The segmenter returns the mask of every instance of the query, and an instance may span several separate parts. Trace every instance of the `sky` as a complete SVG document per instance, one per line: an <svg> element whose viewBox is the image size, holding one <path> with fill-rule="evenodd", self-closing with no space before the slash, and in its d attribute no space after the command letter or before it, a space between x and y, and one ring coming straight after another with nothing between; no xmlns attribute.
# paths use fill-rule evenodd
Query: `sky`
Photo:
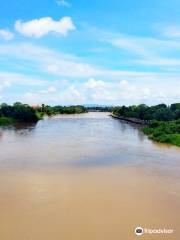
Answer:
<svg viewBox="0 0 180 240"><path fill-rule="evenodd" d="M33 105L41 104L58 105L92 104L107 105L131 105L144 103L148 105L163 103L170 104L180 101L180 0L174 0L90 0L28 0L0 0L0 103L8 103L21 102Z"/></svg>

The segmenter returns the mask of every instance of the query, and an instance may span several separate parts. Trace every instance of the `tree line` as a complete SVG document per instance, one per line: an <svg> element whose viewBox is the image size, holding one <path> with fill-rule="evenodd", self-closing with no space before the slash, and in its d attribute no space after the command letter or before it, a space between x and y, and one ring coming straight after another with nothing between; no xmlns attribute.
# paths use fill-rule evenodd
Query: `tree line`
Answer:
<svg viewBox="0 0 180 240"><path fill-rule="evenodd" d="M135 106L135 105L127 107L128 106L114 107L113 112L115 115L124 117L125 118L134 118L142 120L148 120L167 121L176 120L180 118L180 103L175 103L168 106L165 104L160 104L153 106L148 106L144 104L142 104Z"/></svg>
<svg viewBox="0 0 180 240"><path fill-rule="evenodd" d="M131 118L139 119L143 121L148 122L148 125L142 128L143 132L148 135L149 138L159 142L174 144L175 145L180 146L180 103L175 103L168 106L165 104L161 104L153 106L148 106L144 104L143 104L136 106L131 106L127 107L125 106L119 107L115 107L113 110L113 114L117 116L120 116L126 119Z"/></svg>
<svg viewBox="0 0 180 240"><path fill-rule="evenodd" d="M84 113L87 111L85 107L81 106L48 106L44 104L40 106L33 107L28 105L29 104L23 104L19 102L17 102L12 105L9 105L3 102L0 106L0 125L12 124L18 122L30 123L34 123L43 118L45 115L50 116L58 114L76 114Z"/></svg>
<svg viewBox="0 0 180 240"><path fill-rule="evenodd" d="M5 103L1 104L0 107L0 117L1 123L9 123L18 121L23 122L31 123L36 122L38 121L38 117L36 113L35 109L34 109L28 105L27 104L23 104L19 102L17 102L12 105L12 106Z"/></svg>
<svg viewBox="0 0 180 240"><path fill-rule="evenodd" d="M58 114L79 114L87 112L86 108L85 107L80 105L74 106L59 106L61 105L55 106L51 106L43 104L40 106L36 107L36 110L39 116L42 117L45 115L50 116Z"/></svg>

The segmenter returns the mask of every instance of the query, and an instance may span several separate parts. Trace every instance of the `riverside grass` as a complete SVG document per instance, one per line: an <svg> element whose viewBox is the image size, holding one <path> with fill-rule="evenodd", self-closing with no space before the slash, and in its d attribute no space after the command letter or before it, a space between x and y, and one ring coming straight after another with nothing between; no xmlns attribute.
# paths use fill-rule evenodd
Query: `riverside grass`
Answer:
<svg viewBox="0 0 180 240"><path fill-rule="evenodd" d="M148 125L150 126L145 127L142 129L144 133L148 135L149 138L158 142L172 144L180 147L180 120L175 120L177 121L166 121L168 122L160 121L155 121L150 124Z"/></svg>
<svg viewBox="0 0 180 240"><path fill-rule="evenodd" d="M14 124L17 122L15 119L7 117L0 117L0 126L6 126Z"/></svg>

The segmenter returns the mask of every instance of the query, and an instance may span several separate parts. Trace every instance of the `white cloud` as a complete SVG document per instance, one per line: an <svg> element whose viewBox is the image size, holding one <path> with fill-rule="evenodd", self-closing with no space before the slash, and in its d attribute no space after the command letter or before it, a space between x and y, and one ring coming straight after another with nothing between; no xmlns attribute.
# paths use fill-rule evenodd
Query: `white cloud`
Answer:
<svg viewBox="0 0 180 240"><path fill-rule="evenodd" d="M8 30L6 29L0 29L0 38L1 38L8 41L8 40L12 40L14 38L14 34Z"/></svg>
<svg viewBox="0 0 180 240"><path fill-rule="evenodd" d="M65 36L69 33L68 32L76 29L74 24L71 18L69 17L64 17L62 18L58 21L53 20L51 17L43 17L45 18L35 19L30 21L24 22L20 21L22 20L17 20L15 23L15 30L26 36L31 37L39 38L50 33L57 33L62 35Z"/></svg>
<svg viewBox="0 0 180 240"><path fill-rule="evenodd" d="M56 92L57 90L54 86L50 86L47 90L49 91L47 92Z"/></svg>
<svg viewBox="0 0 180 240"><path fill-rule="evenodd" d="M62 89L58 89L54 92L43 91L29 92L24 95L23 101L33 104L43 103L56 105L57 104L65 105L78 104L88 104L86 103L117 105L128 105L144 103L148 104L148 105L161 103L164 102L168 104L176 101L180 96L180 83L173 82L159 83L145 83L139 82L135 83L125 80L117 82L108 82L94 79L94 81L100 81L104 84L99 89L95 87L93 88L88 88L89 80L79 83L75 85L70 85Z"/></svg>
<svg viewBox="0 0 180 240"><path fill-rule="evenodd" d="M46 48L37 46L33 44L0 44L0 53L1 57L0 61L4 59L8 59L9 64L13 64L15 60L18 61L20 66L22 64L24 67L33 72L44 73L54 76L62 78L74 78L72 79L93 78L109 79L112 81L128 80L139 81L164 81L169 80L180 79L179 73L166 71L161 72L139 71L134 71L112 70L95 66L87 63L82 59L73 55L66 54L59 52ZM142 61L149 60L148 64L151 65L151 59L138 59L135 61ZM168 59L171 64L169 65L173 66L173 64L178 64L178 62L170 62L173 60ZM160 64L168 64L165 62L161 62L165 59L161 59ZM156 60L154 64L159 64ZM146 64L144 61L142 64Z"/></svg>
<svg viewBox="0 0 180 240"><path fill-rule="evenodd" d="M91 89L95 88L99 88L97 89L102 88L106 85L105 84L103 81L99 80L95 80L94 78L90 78L85 84L86 87Z"/></svg>
<svg viewBox="0 0 180 240"><path fill-rule="evenodd" d="M160 39L144 37L139 37L131 36L123 34L119 34L115 36L109 36L103 41L107 42L116 47L127 52L132 55L129 58L129 62L132 64L140 64L152 66L169 66L171 67L180 65L180 57L174 57L180 49L180 42L178 41L164 39ZM128 60L126 57L126 61Z"/></svg>
<svg viewBox="0 0 180 240"><path fill-rule="evenodd" d="M45 48L30 44L4 44L0 44L0 50L1 60L8 59L8 63L11 65L14 61L24 64L28 72L37 72L43 76L46 75L48 80L30 76L29 74L5 73L0 72L0 79L12 85L16 84L24 86L23 91L27 93L20 96L11 97L11 101L15 102L16 100L33 104L43 103L50 104L85 104L89 103L110 104L127 104L125 105L136 104L144 102L148 104L154 104L162 102L168 103L178 101L180 98L180 73L163 71L163 72L128 71L104 69L87 63L82 59L75 56L66 54ZM27 86L33 86L29 91ZM48 69L50 65L52 68Z"/></svg>
<svg viewBox="0 0 180 240"><path fill-rule="evenodd" d="M180 35L180 24L179 26L177 25L173 25L171 26L167 26L165 27L161 26L160 31L161 32L166 36L169 37L178 37L179 39Z"/></svg>
<svg viewBox="0 0 180 240"><path fill-rule="evenodd" d="M56 2L59 6L66 7L71 7L72 6L71 3L67 2L69 1L63 0L56 0Z"/></svg>
<svg viewBox="0 0 180 240"><path fill-rule="evenodd" d="M0 44L0 53L1 57L0 61L4 59L8 59L8 64L13 64L18 61L19 65L23 65L25 69L31 70L33 72L45 73L49 76L54 76L57 78L64 79L70 78L76 81L86 78L91 79L87 84L90 85L94 85L98 84L101 85L101 82L95 82L92 80L93 78L104 79L114 81L119 81L125 79L129 81L156 82L175 81L180 82L180 76L179 72L167 71L158 72L142 71L129 71L104 69L96 66L91 65L83 61L84 60L75 56L66 54L45 48L30 44ZM146 60L150 66L152 60L147 58L147 59L140 59L136 61L144 61L136 64L146 64ZM158 65L158 63L163 66L169 62L165 62L161 62L155 59L153 64ZM172 62L170 66L174 66ZM166 59L169 61L171 59ZM160 60L164 61L164 59Z"/></svg>
<svg viewBox="0 0 180 240"><path fill-rule="evenodd" d="M10 83L9 83L6 81L1 81L0 86L0 93L2 94L11 86ZM0 95L0 99L4 98L2 97L4 96Z"/></svg>
<svg viewBox="0 0 180 240"><path fill-rule="evenodd" d="M143 43L142 39L140 39L129 37L123 35L118 38L112 39L108 41L113 45L117 47L125 50L129 52L137 54L143 56L149 54L148 48L144 47L144 43Z"/></svg>
<svg viewBox="0 0 180 240"><path fill-rule="evenodd" d="M9 59L8 63L14 63L15 60L22 61L23 66L33 71L38 69L40 72L44 72L49 74L63 78L65 77L74 78L91 78L98 77L102 78L106 77L107 79L116 80L121 80L125 78L129 80L140 80L145 81L154 79L159 81L174 77L172 74L164 73L149 72L137 71L129 71L115 70L105 69L89 64L85 62L81 58L71 55L66 54L45 48L30 44L0 44L0 53L2 58L4 57Z"/></svg>
<svg viewBox="0 0 180 240"><path fill-rule="evenodd" d="M38 77L30 77L26 75L17 73L3 72L0 71L0 79L3 84L5 87L9 87L13 85L30 86L40 86L44 85L44 81L41 79L36 78Z"/></svg>
<svg viewBox="0 0 180 240"><path fill-rule="evenodd" d="M144 37L138 37L122 34L117 35L119 36L115 36L109 37L104 41L108 42L116 47L123 49L132 53L132 54L136 54L140 56L147 56L147 57L156 55L158 53L164 53L170 51L174 51L178 49L180 49L180 43L179 41L167 40L154 38Z"/></svg>
<svg viewBox="0 0 180 240"><path fill-rule="evenodd" d="M176 58L175 59L158 57L152 57L154 58L136 60L133 62L140 64L151 66L169 66L169 67L173 66L175 67L180 66L180 59ZM174 68L170 68L172 72L173 71L175 71L178 69Z"/></svg>
<svg viewBox="0 0 180 240"><path fill-rule="evenodd" d="M1 79L1 75L2 75L0 71L0 76L1 80L0 85L0 92L2 92L7 89L11 87L11 82L5 78L2 77Z"/></svg>
<svg viewBox="0 0 180 240"><path fill-rule="evenodd" d="M8 57L6 56L11 57L13 62L13 58L20 60L25 64L27 62L30 66L30 67L34 66L35 70L38 67L40 71L42 71L48 73L52 75L63 77L91 77L98 74L99 70L95 67L91 65L86 63L81 59L77 57L72 55L64 54L63 53L54 51L47 48L44 48L29 44L10 44L12 45L8 44L6 45L0 45L0 52L1 56Z"/></svg>
<svg viewBox="0 0 180 240"><path fill-rule="evenodd" d="M62 59L58 58L60 59L48 59L45 64L44 67L45 70L50 73L53 74L61 76L76 77L91 76L95 74L96 75L98 71L96 68L88 64L70 59L64 58L66 59Z"/></svg>
<svg viewBox="0 0 180 240"><path fill-rule="evenodd" d="M47 93L54 93L58 90L53 86L50 86L46 89L41 90L38 92L46 94Z"/></svg>
<svg viewBox="0 0 180 240"><path fill-rule="evenodd" d="M54 105L60 105L58 104L65 105L69 105L82 104L86 99L84 96L84 95L81 90L82 89L78 90L77 89L74 85L71 85L66 88L65 89L54 92L49 91L45 90L39 91L30 92L26 92L22 97L22 101L31 104L40 104L42 103Z"/></svg>

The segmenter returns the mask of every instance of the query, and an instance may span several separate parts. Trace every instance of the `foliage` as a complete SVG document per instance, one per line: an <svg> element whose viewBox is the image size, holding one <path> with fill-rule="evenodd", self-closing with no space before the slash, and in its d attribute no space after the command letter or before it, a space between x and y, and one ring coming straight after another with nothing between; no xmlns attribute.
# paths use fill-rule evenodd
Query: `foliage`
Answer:
<svg viewBox="0 0 180 240"><path fill-rule="evenodd" d="M134 118L144 120L148 120L149 123L148 126L143 128L143 132L149 136L149 138L159 142L169 143L175 145L180 146L180 103L176 103L169 106L168 106L164 104L160 104L155 106L148 107L147 105L143 104L136 106L131 106L127 107L125 106L119 107L115 107L113 111L114 114L126 118Z"/></svg>
<svg viewBox="0 0 180 240"><path fill-rule="evenodd" d="M82 106L78 105L79 106L50 106L42 104L41 107L36 108L36 109L38 116L43 117L45 115L50 116L58 114L79 114L84 113L86 112L86 108Z"/></svg>
<svg viewBox="0 0 180 240"><path fill-rule="evenodd" d="M113 113L116 115L118 115L127 118L135 118L143 120L149 120L168 121L175 120L180 118L180 103L176 103L169 106L165 105L166 104L161 104L154 106L152 106L150 107L144 104L143 104L136 106L130 106L128 107L124 106L120 107L116 107L113 109Z"/></svg>
<svg viewBox="0 0 180 240"><path fill-rule="evenodd" d="M113 107L109 106L89 106L85 108L88 110L86 111L90 111L105 112L112 112L113 111Z"/></svg>
<svg viewBox="0 0 180 240"><path fill-rule="evenodd" d="M19 102L15 102L13 106L4 103L0 105L0 125L7 125L12 124L16 122L24 122L29 123L36 122L40 119L42 119L45 115L50 116L58 114L77 114L84 113L87 111L85 107L81 106L58 106L50 107L52 106L47 106L43 104L39 107L34 107L34 108L26 104L23 104Z"/></svg>
<svg viewBox="0 0 180 240"><path fill-rule="evenodd" d="M0 115L1 123L14 120L21 122L37 122L38 120L38 116L37 118L36 112L33 108L26 104L22 104L18 102L19 103L16 103L12 106L5 104L1 104L0 107Z"/></svg>
<svg viewBox="0 0 180 240"><path fill-rule="evenodd" d="M149 138L157 141L160 142L170 143L175 145L180 146L180 120L175 120L177 121L169 121L165 122L159 121L155 121L150 124L147 127L143 128L143 132L149 136Z"/></svg>
<svg viewBox="0 0 180 240"><path fill-rule="evenodd" d="M5 125L12 124L16 122L24 122L29 123L36 122L40 119L42 119L45 115L50 116L58 114L77 114L84 113L87 111L85 107L81 106L55 106L53 107L43 104L39 107L34 107L34 108L26 104L23 104L19 102L15 102L13 106L4 103L0 105L0 125Z"/></svg>
<svg viewBox="0 0 180 240"><path fill-rule="evenodd" d="M10 125L14 124L16 121L14 119L6 117L0 117L0 126L3 125L3 126Z"/></svg>

